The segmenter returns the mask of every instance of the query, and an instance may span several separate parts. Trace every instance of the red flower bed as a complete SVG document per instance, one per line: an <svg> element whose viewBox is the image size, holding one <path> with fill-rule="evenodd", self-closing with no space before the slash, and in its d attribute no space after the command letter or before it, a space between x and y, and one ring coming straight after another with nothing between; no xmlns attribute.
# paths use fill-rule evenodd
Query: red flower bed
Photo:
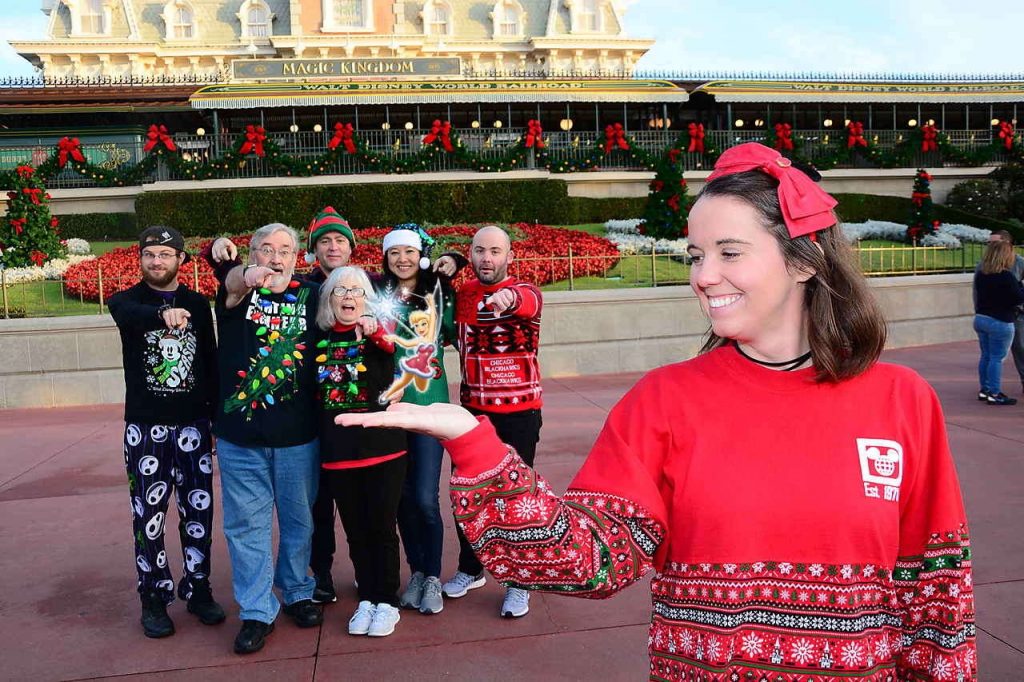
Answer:
<svg viewBox="0 0 1024 682"><path fill-rule="evenodd" d="M572 249L572 269L574 277L603 274L620 260L618 251L609 240L579 231L522 223L510 225L515 257L510 269L514 277L541 285L570 278L569 250ZM140 281L138 246L115 249L100 257L71 266L64 275L65 289L69 295L92 301L99 300L100 270L102 277L104 299ZM366 228L356 231L357 245L351 263L378 272L381 264L381 243L390 228ZM468 225L434 227L430 233L438 242L433 251L435 257L444 251L453 250L468 255L468 246L477 227ZM181 281L211 298L215 295L217 283L209 266L199 257L182 266L178 276ZM213 240L189 240L188 249L196 254ZM231 238L240 249L248 249L249 236ZM299 263L304 266L305 249L299 252ZM460 282L470 275L468 267L459 277Z"/></svg>

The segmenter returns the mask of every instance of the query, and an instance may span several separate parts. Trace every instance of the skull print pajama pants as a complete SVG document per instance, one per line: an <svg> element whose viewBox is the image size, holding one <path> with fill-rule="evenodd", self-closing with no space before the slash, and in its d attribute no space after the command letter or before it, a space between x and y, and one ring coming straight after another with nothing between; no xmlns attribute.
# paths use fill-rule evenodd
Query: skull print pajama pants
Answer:
<svg viewBox="0 0 1024 682"><path fill-rule="evenodd" d="M184 573L177 594L184 599L190 598L193 581L209 577L211 536L213 517L212 479L212 445L209 420L204 419L186 425L172 426L155 424L125 423L124 450L132 510L135 555L139 592L158 591L168 604L174 600L175 585L168 561L164 543L164 527L172 491L176 494Z"/></svg>

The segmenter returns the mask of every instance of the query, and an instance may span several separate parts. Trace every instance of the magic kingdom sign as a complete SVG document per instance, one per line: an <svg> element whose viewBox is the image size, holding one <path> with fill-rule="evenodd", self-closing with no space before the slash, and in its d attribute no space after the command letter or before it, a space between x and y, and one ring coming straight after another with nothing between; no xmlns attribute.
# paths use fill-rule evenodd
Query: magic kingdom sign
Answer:
<svg viewBox="0 0 1024 682"><path fill-rule="evenodd" d="M461 60L457 57L447 58L379 58L357 59L255 59L233 60L232 65L232 80L283 80L321 78L333 78L424 77L461 76Z"/></svg>

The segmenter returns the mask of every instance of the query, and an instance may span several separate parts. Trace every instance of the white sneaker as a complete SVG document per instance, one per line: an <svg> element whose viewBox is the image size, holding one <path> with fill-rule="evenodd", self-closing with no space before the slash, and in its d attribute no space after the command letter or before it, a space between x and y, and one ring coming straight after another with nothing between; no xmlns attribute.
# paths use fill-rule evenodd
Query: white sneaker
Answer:
<svg viewBox="0 0 1024 682"><path fill-rule="evenodd" d="M424 614L435 614L443 611L442 585L437 577L432 576L426 578L424 582L420 607L420 612Z"/></svg>
<svg viewBox="0 0 1024 682"><path fill-rule="evenodd" d="M458 570L455 575L441 587L445 596L452 598L461 598L470 590L480 588L486 583L486 579L483 573L477 576L473 576Z"/></svg>
<svg viewBox="0 0 1024 682"><path fill-rule="evenodd" d="M348 629L349 635L367 635L371 627L371 624L375 616L375 607L372 602L364 600L359 603L357 609L349 621Z"/></svg>
<svg viewBox="0 0 1024 682"><path fill-rule="evenodd" d="M399 609L386 603L377 604L373 616L372 621L369 626L368 635L372 637L382 637L387 636L393 633L396 625L401 618Z"/></svg>
<svg viewBox="0 0 1024 682"><path fill-rule="evenodd" d="M517 588L510 587L506 589L506 594L501 609L501 616L507 618L518 618L526 615L529 611L529 605L530 595L528 591Z"/></svg>
<svg viewBox="0 0 1024 682"><path fill-rule="evenodd" d="M416 609L420 608L424 589L425 575L421 572L417 571L412 574L409 581L406 589L400 598L400 606L407 608L411 608Z"/></svg>

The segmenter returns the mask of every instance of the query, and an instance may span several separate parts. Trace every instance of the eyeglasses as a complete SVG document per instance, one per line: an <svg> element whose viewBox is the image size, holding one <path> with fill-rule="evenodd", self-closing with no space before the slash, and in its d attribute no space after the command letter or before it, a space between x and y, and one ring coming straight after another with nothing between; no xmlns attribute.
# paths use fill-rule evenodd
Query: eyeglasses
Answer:
<svg viewBox="0 0 1024 682"><path fill-rule="evenodd" d="M177 259L180 253L176 252L162 252L156 253L144 251L141 255L142 258L146 260L152 260L169 261Z"/></svg>
<svg viewBox="0 0 1024 682"><path fill-rule="evenodd" d="M365 296L365 290L361 287L347 288L343 286L338 286L333 289L332 294L337 297L342 298L349 294L354 298L361 298Z"/></svg>
<svg viewBox="0 0 1024 682"><path fill-rule="evenodd" d="M269 246L263 246L256 250L266 258L271 258L277 255L283 260L287 260L295 254L295 251L285 248L286 249L276 250Z"/></svg>

